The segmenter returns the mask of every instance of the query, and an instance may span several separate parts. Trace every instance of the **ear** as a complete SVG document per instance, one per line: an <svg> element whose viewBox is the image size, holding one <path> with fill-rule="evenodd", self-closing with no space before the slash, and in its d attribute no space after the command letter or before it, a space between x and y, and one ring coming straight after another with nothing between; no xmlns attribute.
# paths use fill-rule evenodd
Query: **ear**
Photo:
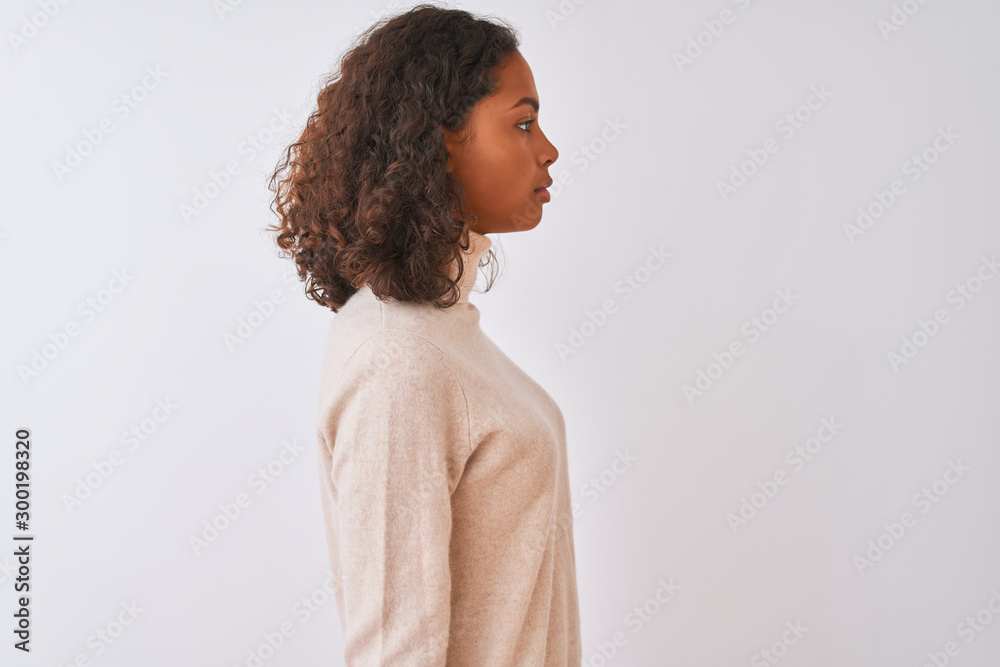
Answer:
<svg viewBox="0 0 1000 667"><path fill-rule="evenodd" d="M448 156L446 160L446 172L450 173L454 170L453 152L455 147L456 139L455 134L452 132L440 126L444 139L445 146Z"/></svg>

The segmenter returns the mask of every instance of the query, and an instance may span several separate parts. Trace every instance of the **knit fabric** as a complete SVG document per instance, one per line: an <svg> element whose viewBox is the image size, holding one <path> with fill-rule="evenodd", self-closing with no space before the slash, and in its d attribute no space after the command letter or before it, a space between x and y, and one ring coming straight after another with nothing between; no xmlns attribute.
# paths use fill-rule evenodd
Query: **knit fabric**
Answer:
<svg viewBox="0 0 1000 667"><path fill-rule="evenodd" d="M479 310L467 299L477 279L479 258L492 246L490 238L472 231L470 252L464 253L460 301L448 309L396 300L379 301L366 284L350 297L333 319L325 344L319 401L318 450L323 513L347 667L447 667L580 666L581 647L571 503L563 415L554 400L486 336L479 325Z"/></svg>

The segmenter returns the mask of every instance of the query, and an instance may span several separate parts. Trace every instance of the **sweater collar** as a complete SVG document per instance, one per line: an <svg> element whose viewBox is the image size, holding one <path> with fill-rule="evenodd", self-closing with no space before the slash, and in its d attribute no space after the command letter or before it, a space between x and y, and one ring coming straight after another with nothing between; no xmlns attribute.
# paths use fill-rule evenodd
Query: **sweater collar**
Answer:
<svg viewBox="0 0 1000 667"><path fill-rule="evenodd" d="M479 263L482 256L493 246L490 238L470 228L469 235L470 246L468 251L462 251L461 256L464 267L463 274L459 285L460 291L460 297L457 303L468 303L468 298L474 287L479 273ZM453 265L450 275L453 280L457 277L458 262Z"/></svg>

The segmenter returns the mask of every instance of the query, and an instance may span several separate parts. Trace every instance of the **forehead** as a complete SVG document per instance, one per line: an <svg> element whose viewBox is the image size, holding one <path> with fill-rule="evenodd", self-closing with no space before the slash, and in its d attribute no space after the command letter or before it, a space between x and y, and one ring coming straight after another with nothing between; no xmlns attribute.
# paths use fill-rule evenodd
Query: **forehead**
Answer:
<svg viewBox="0 0 1000 667"><path fill-rule="evenodd" d="M494 95L495 101L498 105L510 106L525 96L538 97L531 69L527 62L519 51L513 51L496 71L499 85Z"/></svg>

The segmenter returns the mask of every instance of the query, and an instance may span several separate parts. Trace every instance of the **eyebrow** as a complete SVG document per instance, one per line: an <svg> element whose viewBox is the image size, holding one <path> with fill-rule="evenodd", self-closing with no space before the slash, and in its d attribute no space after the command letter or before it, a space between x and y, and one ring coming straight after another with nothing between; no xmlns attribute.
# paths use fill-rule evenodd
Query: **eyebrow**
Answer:
<svg viewBox="0 0 1000 667"><path fill-rule="evenodd" d="M537 99L529 96L523 97L509 109L513 109L519 106L526 104L530 105L534 110L537 114L539 111L539 103Z"/></svg>

